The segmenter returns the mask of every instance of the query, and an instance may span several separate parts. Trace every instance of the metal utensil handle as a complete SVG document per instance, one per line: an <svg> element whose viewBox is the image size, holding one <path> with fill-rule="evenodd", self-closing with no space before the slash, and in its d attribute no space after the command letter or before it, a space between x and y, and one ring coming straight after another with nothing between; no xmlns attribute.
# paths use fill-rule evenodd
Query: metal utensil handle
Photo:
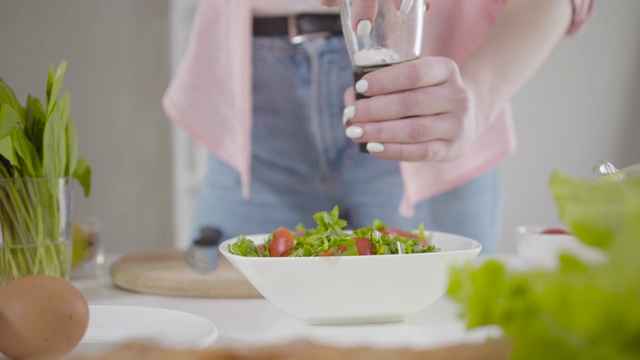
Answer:
<svg viewBox="0 0 640 360"><path fill-rule="evenodd" d="M595 166L593 170L597 178L605 180L620 180L624 179L628 177L636 176L640 176L640 164L633 165L620 169L616 168L612 163L605 161L599 163Z"/></svg>

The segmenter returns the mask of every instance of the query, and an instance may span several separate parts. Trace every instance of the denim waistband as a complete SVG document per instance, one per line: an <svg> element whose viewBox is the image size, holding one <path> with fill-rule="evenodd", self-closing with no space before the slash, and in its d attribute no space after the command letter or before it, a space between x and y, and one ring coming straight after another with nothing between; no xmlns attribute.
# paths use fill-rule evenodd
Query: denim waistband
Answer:
<svg viewBox="0 0 640 360"><path fill-rule="evenodd" d="M314 39L306 41L300 44L291 44L287 36L258 36L252 38L252 47L253 51L267 54L282 55L292 55L302 53L307 53L311 51L318 52L346 52L346 44L343 36L337 36L321 39Z"/></svg>

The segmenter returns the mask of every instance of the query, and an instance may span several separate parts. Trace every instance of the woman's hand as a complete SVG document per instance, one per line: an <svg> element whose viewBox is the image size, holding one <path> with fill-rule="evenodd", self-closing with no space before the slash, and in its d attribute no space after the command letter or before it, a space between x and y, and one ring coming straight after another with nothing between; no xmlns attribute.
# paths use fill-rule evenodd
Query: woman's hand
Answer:
<svg viewBox="0 0 640 360"><path fill-rule="evenodd" d="M460 69L451 59L426 57L374 71L364 76L365 83L358 83L359 92L372 98L355 101L353 90L348 90L345 96L346 109L347 135L358 142L367 142L370 153L379 158L407 161L443 161L455 159L468 150L474 140L493 120L525 82L534 74L569 28L572 22L574 10L570 1L545 0L510 0L505 3L491 28L478 45L460 64ZM366 0L352 0L362 3Z"/></svg>
<svg viewBox="0 0 640 360"><path fill-rule="evenodd" d="M485 120L476 105L476 99L472 88L464 83L459 68L453 60L440 57L424 57L416 60L380 69L366 75L356 85L357 91L370 98L355 101L355 91L349 88L345 94L345 105L344 119L347 126L346 135L358 143L368 143L367 148L372 155L385 159L403 161L446 161L458 158L467 150L484 126Z"/></svg>

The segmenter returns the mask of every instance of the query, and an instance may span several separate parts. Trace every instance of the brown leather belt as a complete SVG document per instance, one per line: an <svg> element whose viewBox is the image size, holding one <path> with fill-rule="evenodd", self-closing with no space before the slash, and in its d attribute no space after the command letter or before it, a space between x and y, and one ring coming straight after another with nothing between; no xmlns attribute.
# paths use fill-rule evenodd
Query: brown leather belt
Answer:
<svg viewBox="0 0 640 360"><path fill-rule="evenodd" d="M253 36L282 36L287 35L293 44L298 44L308 40L342 35L341 21L339 15L325 14L300 14L291 16L275 17L257 17L253 19Z"/></svg>

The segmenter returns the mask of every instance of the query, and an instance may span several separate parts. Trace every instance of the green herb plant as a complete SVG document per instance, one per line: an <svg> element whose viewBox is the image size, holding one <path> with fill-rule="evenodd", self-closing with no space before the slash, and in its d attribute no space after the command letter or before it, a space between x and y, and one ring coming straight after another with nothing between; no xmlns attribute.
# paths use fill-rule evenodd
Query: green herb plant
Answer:
<svg viewBox="0 0 640 360"><path fill-rule="evenodd" d="M574 178L556 171L551 176L550 187L561 217L573 234L586 244L603 249L608 259L603 263L585 263L570 254L560 254L560 268L552 271L533 270L515 272L498 261L489 261L476 268L472 266L454 269L448 292L463 308L462 316L470 327L498 324L513 342L512 359L640 359L640 235L640 175L619 181L587 180Z"/></svg>
<svg viewBox="0 0 640 360"><path fill-rule="evenodd" d="M71 203L69 187L71 179L75 178L83 188L85 197L89 195L91 186L91 170L86 159L78 157L78 145L75 125L70 115L71 105L70 95L66 93L59 96L68 62L63 60L55 70L52 64L47 75L45 105L39 99L29 95L24 106L19 103L13 90L0 78L0 284L28 274L44 274L64 277L68 276L71 253L70 242L71 232L67 210Z"/></svg>

